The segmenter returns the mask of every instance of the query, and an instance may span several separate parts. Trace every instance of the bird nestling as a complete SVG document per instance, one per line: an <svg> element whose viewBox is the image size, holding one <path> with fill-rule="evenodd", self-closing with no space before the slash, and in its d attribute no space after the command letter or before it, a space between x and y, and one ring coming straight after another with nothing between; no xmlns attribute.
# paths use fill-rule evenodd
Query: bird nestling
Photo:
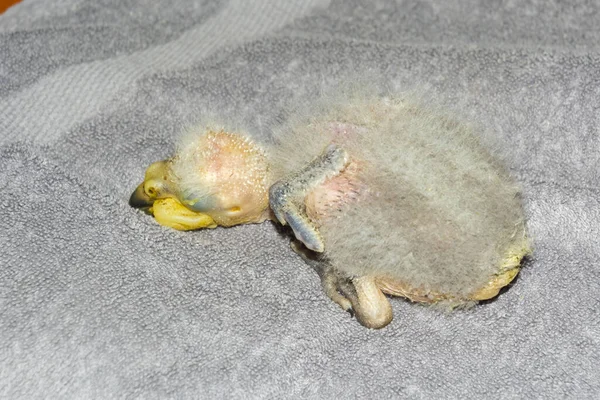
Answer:
<svg viewBox="0 0 600 400"><path fill-rule="evenodd" d="M230 131L214 126L196 130L186 136L171 159L154 163L147 169L144 181L131 196L130 204L153 215L159 224L180 230L190 230L259 222L271 219L290 227L294 237L291 247L309 263L319 267L324 291L337 304L354 315L360 323L369 328L383 328L393 319L391 305L385 295L401 296L416 302L452 307L465 307L496 296L518 274L522 259L531 252L518 186L499 161L484 148L470 126L438 112L401 97L350 96L318 112L296 116L275 131L276 144L265 144L249 132Z"/></svg>

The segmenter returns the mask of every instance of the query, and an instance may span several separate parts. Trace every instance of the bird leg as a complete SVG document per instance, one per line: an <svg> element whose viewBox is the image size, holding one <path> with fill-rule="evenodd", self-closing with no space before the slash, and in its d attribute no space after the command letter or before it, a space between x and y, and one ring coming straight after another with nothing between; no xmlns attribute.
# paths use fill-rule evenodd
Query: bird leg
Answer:
<svg viewBox="0 0 600 400"><path fill-rule="evenodd" d="M269 204L278 221L283 225L289 224L295 235L308 249L320 253L324 251L324 242L317 228L307 215L304 201L309 192L320 185L328 179L339 174L349 162L349 157L346 151L334 144L330 144L322 153L297 172L273 184L269 190Z"/></svg>
<svg viewBox="0 0 600 400"><path fill-rule="evenodd" d="M363 326L374 329L381 329L390 323L393 317L392 309L389 301L377 285L375 279L367 276L351 278L337 270L318 254L309 250L299 240L293 240L291 244L292 249L302 257L306 263L316 269L320 276L323 290L331 300L357 319Z"/></svg>
<svg viewBox="0 0 600 400"><path fill-rule="evenodd" d="M330 299L340 306L343 310L348 312L354 317L354 312L351 301L342 293L346 292L351 293L354 291L350 279L344 276L334 269L321 255L310 250L299 240L291 240L290 246L307 264L315 269L320 276L323 289Z"/></svg>
<svg viewBox="0 0 600 400"><path fill-rule="evenodd" d="M326 268L322 276L322 285L325 292L333 301L356 318L363 326L374 329L379 329L384 327L390 323L393 317L392 309L389 301L378 287L373 278L366 276L350 278L345 276L333 268Z"/></svg>

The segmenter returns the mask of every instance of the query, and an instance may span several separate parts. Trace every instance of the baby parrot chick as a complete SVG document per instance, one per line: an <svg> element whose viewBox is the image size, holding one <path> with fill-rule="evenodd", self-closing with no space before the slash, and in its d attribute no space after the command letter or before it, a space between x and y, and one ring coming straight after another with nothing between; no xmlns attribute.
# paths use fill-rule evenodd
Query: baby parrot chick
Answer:
<svg viewBox="0 0 600 400"><path fill-rule="evenodd" d="M296 116L275 131L275 144L265 144L251 134L211 127L191 133L183 140L174 157L153 164L147 169L144 180L131 196L130 204L153 215L160 224L179 230L189 230L261 222L272 219L290 227L294 237L291 247L320 272L324 293L368 328L383 328L393 319L392 308L385 294L404 297L416 302L441 305L450 308L465 307L496 296L518 274L522 259L531 251L518 187L501 163L484 148L472 127L440 112L430 110L404 98L351 96L315 112Z"/></svg>

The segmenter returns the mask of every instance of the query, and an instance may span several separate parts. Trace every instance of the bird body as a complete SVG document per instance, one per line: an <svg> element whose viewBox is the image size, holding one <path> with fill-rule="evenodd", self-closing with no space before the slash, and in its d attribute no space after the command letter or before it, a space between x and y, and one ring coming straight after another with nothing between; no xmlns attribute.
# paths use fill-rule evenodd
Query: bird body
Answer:
<svg viewBox="0 0 600 400"><path fill-rule="evenodd" d="M307 199L311 213L325 242L324 254L335 267L349 276L373 276L393 284L415 288L426 294L434 293L454 302L470 301L470 296L501 271L510 258L527 253L529 248L519 187L501 164L482 144L471 126L453 119L448 115L425 108L400 98L355 97L332 105L319 114L296 119L278 130L279 145L272 149L271 163L277 178L291 174L306 164L332 142L348 151L352 161L346 169Z"/></svg>

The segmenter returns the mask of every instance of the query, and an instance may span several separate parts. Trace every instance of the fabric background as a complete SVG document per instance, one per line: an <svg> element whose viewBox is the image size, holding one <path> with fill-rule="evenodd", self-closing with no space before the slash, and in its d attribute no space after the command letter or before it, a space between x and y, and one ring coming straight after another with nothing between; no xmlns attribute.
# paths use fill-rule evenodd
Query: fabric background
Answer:
<svg viewBox="0 0 600 400"><path fill-rule="evenodd" d="M600 200L600 56L600 8L590 1L425 1L209 0L165 2L146 0L26 0L0 17L0 398L7 398L500 398L598 398L600 394ZM324 296L316 273L289 249L288 238L271 223L190 233L167 230L126 204L149 162L168 157L183 126L203 119L207 110L244 121L268 136L268 126L280 120L287 99L311 94L324 83L361 69L381 78L394 90L417 87L458 108L490 130L510 158L510 168L523 185L529 227L535 242L535 253L513 287L496 300L464 312L445 314L395 298L392 302L396 319L381 331L366 330Z"/></svg>

